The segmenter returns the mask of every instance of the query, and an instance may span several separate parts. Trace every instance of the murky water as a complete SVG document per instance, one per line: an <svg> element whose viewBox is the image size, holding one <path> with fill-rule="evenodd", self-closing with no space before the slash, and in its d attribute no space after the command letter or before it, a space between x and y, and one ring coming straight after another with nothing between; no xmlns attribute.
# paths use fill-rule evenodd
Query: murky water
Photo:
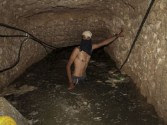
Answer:
<svg viewBox="0 0 167 125"><path fill-rule="evenodd" d="M87 71L87 75L88 79L84 85L76 87L74 91L69 92L67 89L67 78L65 68L69 55L68 51L72 51L70 48L67 52L62 51L58 52L58 51L52 53L46 58L37 64L34 65L30 68L18 79L13 83L18 87L25 85L29 85L37 87L38 89L19 96L8 96L7 99L11 101L16 108L28 119L35 125L165 125L158 116L154 110L153 106L146 103L146 99L141 96L135 88L130 79L127 75L117 74L111 74L114 69L114 64L108 56L106 56L103 52L99 51L92 58Z"/></svg>

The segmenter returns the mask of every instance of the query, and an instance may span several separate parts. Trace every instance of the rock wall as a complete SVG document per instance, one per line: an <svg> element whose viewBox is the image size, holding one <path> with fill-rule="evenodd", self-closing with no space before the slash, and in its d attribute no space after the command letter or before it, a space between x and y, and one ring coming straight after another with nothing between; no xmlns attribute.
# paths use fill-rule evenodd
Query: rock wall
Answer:
<svg viewBox="0 0 167 125"><path fill-rule="evenodd" d="M148 102L154 105L156 110L160 116L167 120L167 96L166 92L167 88L167 63L166 65L167 57L167 17L167 12L166 14L167 6L167 0L156 0L154 5L148 18L143 28L139 38L126 65L124 66L123 71L130 75L134 81L140 89L142 94L147 98ZM123 16L118 16L114 18L112 24L118 23L118 26L122 22L124 26L125 30L125 37L120 39L114 45L110 45L106 50L117 62L119 67L123 63L134 38L145 11L148 6L150 1L140 2L134 11L131 7L129 10L125 9ZM132 1L132 5L134 5ZM121 8L123 7L118 7Z"/></svg>

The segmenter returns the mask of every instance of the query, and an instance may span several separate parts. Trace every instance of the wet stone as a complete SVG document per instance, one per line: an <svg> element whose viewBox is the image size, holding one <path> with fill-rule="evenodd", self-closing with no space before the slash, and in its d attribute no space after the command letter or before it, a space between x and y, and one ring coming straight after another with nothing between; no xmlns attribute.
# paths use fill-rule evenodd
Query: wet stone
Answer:
<svg viewBox="0 0 167 125"><path fill-rule="evenodd" d="M29 119L31 124L38 125L104 125L165 125L161 119L157 115L152 105L146 103L146 99L142 97L131 80L127 75L119 73L113 73L113 69L115 72L115 68L113 63L108 56L103 53L101 53L105 56L99 58L92 56L92 60L91 60L87 70L87 80L83 86L77 87L72 91L67 91L67 78L65 68L68 59L59 53L59 56L55 56L54 52L43 60L29 68L26 73L14 82L15 86L21 87L23 83L29 86L33 86L38 88L31 92L24 93L19 96L15 96L11 95L7 96L7 99L13 102L16 108L28 119Z"/></svg>
<svg viewBox="0 0 167 125"><path fill-rule="evenodd" d="M29 92L33 91L37 89L37 87L25 85L23 85L18 88L18 87L14 85L11 85L7 87L1 90L3 91L0 92L0 96L7 96L12 95L19 96L28 92Z"/></svg>

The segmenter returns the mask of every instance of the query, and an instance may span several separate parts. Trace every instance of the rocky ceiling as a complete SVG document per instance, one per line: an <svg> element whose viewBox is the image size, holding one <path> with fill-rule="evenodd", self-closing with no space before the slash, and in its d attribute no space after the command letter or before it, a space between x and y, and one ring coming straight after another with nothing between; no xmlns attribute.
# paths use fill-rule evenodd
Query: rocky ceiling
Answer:
<svg viewBox="0 0 167 125"><path fill-rule="evenodd" d="M65 0L17 0L13 1L9 0L1 0L1 13L3 17L1 21L13 25L30 32L39 38L44 41L49 42L61 47L62 46L73 45L77 43L79 38L80 40L80 35L82 31L86 30L90 30L93 32L95 41L104 38L108 36L110 31L109 27L110 23L106 23L111 21L113 16L118 15L125 13L125 10L121 9L120 5L127 8L132 9L130 10L135 11L135 6L133 2L122 0ZM142 0L138 0L135 4L139 4ZM114 9L118 7L120 9Z"/></svg>

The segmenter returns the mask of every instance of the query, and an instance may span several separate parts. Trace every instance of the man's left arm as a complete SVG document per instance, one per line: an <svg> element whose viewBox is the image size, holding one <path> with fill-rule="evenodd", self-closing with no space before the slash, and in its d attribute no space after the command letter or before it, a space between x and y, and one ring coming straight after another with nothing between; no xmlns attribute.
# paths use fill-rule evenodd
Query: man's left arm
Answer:
<svg viewBox="0 0 167 125"><path fill-rule="evenodd" d="M95 50L93 49L97 49L101 47L109 44L115 39L118 37L121 37L122 35L123 30L122 29L120 33L110 37L110 38L107 39L98 43L92 45L92 49Z"/></svg>

